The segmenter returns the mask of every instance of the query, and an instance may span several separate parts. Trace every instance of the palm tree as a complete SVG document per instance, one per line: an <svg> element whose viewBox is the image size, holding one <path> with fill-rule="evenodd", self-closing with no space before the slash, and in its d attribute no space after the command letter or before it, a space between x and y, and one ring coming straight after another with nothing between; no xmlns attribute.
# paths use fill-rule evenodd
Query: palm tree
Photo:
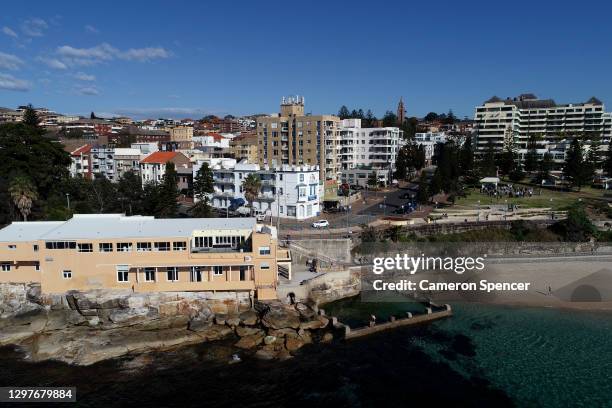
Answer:
<svg viewBox="0 0 612 408"><path fill-rule="evenodd" d="M27 221L28 216L31 212L32 203L38 198L36 188L28 178L20 175L13 178L10 184L9 191L11 198L23 217L23 221Z"/></svg>
<svg viewBox="0 0 612 408"><path fill-rule="evenodd" d="M250 203L251 209L251 214L253 210L253 203L258 196L261 188L261 181L258 176L251 172L243 181L242 186L246 200Z"/></svg>

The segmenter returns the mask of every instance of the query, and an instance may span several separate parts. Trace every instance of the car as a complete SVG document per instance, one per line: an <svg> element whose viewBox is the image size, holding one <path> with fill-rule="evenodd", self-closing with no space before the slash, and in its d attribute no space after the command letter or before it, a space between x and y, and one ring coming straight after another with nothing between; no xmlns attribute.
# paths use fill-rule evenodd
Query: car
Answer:
<svg viewBox="0 0 612 408"><path fill-rule="evenodd" d="M329 227L329 222L326 220L320 220L313 222L312 225L313 228L324 228Z"/></svg>
<svg viewBox="0 0 612 408"><path fill-rule="evenodd" d="M407 192L399 196L400 199L410 199L416 196L416 193L412 192Z"/></svg>

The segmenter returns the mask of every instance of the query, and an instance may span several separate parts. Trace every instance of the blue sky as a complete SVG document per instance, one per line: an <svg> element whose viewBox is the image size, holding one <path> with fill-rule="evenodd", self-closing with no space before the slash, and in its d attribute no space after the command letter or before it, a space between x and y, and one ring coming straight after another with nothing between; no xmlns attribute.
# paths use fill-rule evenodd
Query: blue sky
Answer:
<svg viewBox="0 0 612 408"><path fill-rule="evenodd" d="M3 5L0 17L0 106L14 107L28 102L66 113L126 114L138 117L199 117L205 114L243 114L276 112L282 95L298 94L306 96L306 110L315 113L335 113L343 103L352 108L370 108L379 116L389 109L395 110L399 97L403 95L409 115L421 116L430 111L444 112L452 108L459 116L473 116L473 107L493 95L504 97L530 92L562 102L578 102L596 96L612 106L612 27L609 23L612 7L604 1L565 5L561 2L514 2L510 3L466 1L393 2L381 1L322 2L228 1L210 3L191 1L97 2L95 6L82 2L12 2Z"/></svg>

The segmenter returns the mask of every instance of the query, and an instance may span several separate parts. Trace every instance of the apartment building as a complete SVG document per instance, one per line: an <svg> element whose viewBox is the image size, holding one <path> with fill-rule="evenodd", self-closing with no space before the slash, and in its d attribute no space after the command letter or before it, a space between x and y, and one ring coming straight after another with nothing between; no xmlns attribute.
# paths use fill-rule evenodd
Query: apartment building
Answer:
<svg viewBox="0 0 612 408"><path fill-rule="evenodd" d="M340 136L339 162L341 167L342 172L357 167L368 167L379 170L393 171L395 163L403 137L403 132L397 127L388 127L366 128L361 128L361 119L345 119L341 121L339 130Z"/></svg>
<svg viewBox="0 0 612 408"><path fill-rule="evenodd" d="M269 116L261 116L257 118L258 154L259 165L274 167L285 165L300 165L319 166L320 180L331 179L339 180L341 170L338 160L339 144L339 129L340 119L333 115L312 115L304 113L304 97L284 97L280 107L281 113Z"/></svg>
<svg viewBox="0 0 612 408"><path fill-rule="evenodd" d="M569 104L557 104L553 99L538 99L534 94L523 94L515 98L502 99L495 97L488 100L482 105L476 107L474 117L476 137L476 147L478 151L484 151L490 143L498 151L509 145L519 149L526 149L530 136L537 135L544 142L554 142L577 136L597 136L606 144L612 133L612 114L605 112L603 103L594 97L583 103Z"/></svg>
<svg viewBox="0 0 612 408"><path fill-rule="evenodd" d="M176 149L188 149L193 148L193 126L177 126L171 128L165 129L169 132L170 138L170 142L174 145Z"/></svg>
<svg viewBox="0 0 612 408"><path fill-rule="evenodd" d="M447 139L447 136L445 132L420 132L415 134L415 143L420 146L423 146L424 153L425 155L425 159L428 164L431 164L431 159L436 153L436 146L440 143L446 143Z"/></svg>
<svg viewBox="0 0 612 408"><path fill-rule="evenodd" d="M237 136L230 141L230 152L237 161L245 160L250 163L258 163L258 143L257 134L253 132L249 132Z"/></svg>
<svg viewBox="0 0 612 408"><path fill-rule="evenodd" d="M182 153L174 151L164 152L166 151L159 151L152 153L140 161L140 168L141 180L143 184L150 183L160 183L166 171L166 163L171 162L175 165L175 169L191 167L191 163L188 157Z"/></svg>
<svg viewBox="0 0 612 408"><path fill-rule="evenodd" d="M177 291L247 291L259 299L275 299L279 267L290 271L290 252L278 248L277 233L274 227L258 225L253 218L216 219L159 219L141 216L125 216L121 214L76 214L69 221L15 222L0 231L0 282L39 282L43 293L62 293L70 290L127 289L136 292Z"/></svg>
<svg viewBox="0 0 612 408"><path fill-rule="evenodd" d="M261 184L260 193L253 203L253 209L261 213L277 217L301 220L310 218L319 214L321 209L321 188L319 182L319 167L304 165L300 166L282 165L276 168L262 167L255 163L250 163L245 160L238 162L234 159L213 159L207 161L213 172L214 186L214 192L210 200L213 207L221 209L228 208L233 200L239 198L246 200L242 183L251 174L257 175ZM203 162L198 162L193 169L195 175L200 168Z"/></svg>
<svg viewBox="0 0 612 408"><path fill-rule="evenodd" d="M114 162L115 172L113 181L118 182L126 172L132 172L138 175L140 171L140 160L145 157L138 148L114 148Z"/></svg>
<svg viewBox="0 0 612 408"><path fill-rule="evenodd" d="M75 177L80 176L86 179L92 179L93 175L92 174L91 147L92 146L88 144L86 144L70 152L71 164L69 170L71 177Z"/></svg>

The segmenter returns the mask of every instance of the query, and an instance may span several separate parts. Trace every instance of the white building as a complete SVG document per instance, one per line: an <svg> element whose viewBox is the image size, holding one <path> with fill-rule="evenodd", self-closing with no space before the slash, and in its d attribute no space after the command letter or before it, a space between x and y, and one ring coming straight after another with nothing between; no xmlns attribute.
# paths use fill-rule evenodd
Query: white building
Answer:
<svg viewBox="0 0 612 408"><path fill-rule="evenodd" d="M338 160L342 172L355 168L368 168L385 171L391 173L395 167L396 158L402 141L402 132L398 127L361 128L361 119L344 119L341 123L339 131L340 143L339 156Z"/></svg>
<svg viewBox="0 0 612 408"><path fill-rule="evenodd" d="M428 132L424 133L415 133L415 143L420 146L423 146L425 155L425 160L430 162L435 153L437 143L446 143L447 139L447 136L445 132Z"/></svg>
<svg viewBox="0 0 612 408"><path fill-rule="evenodd" d="M246 200L242 186L243 181L250 174L256 174L261 182L261 192L253 204L254 209L264 214L300 220L316 216L321 212L321 189L319 183L319 167L305 165L299 166L283 165L277 168L261 168L258 164L248 163L244 161L237 163L235 159L225 158L207 160L213 172L215 190L211 198L211 205L216 208L228 208L233 199L240 198ZM203 162L199 161L193 168L194 179Z"/></svg>
<svg viewBox="0 0 612 408"><path fill-rule="evenodd" d="M519 149L526 149L529 140L532 135L536 135L544 141L552 143L577 136L595 135L601 138L603 145L608 142L612 133L612 115L605 112L603 103L596 98L592 98L583 103L558 105L553 99L540 100L534 94L523 94L516 98L503 100L496 97L489 99L482 105L476 107L475 113L476 149L483 152L491 142L495 149L499 151L510 144Z"/></svg>

